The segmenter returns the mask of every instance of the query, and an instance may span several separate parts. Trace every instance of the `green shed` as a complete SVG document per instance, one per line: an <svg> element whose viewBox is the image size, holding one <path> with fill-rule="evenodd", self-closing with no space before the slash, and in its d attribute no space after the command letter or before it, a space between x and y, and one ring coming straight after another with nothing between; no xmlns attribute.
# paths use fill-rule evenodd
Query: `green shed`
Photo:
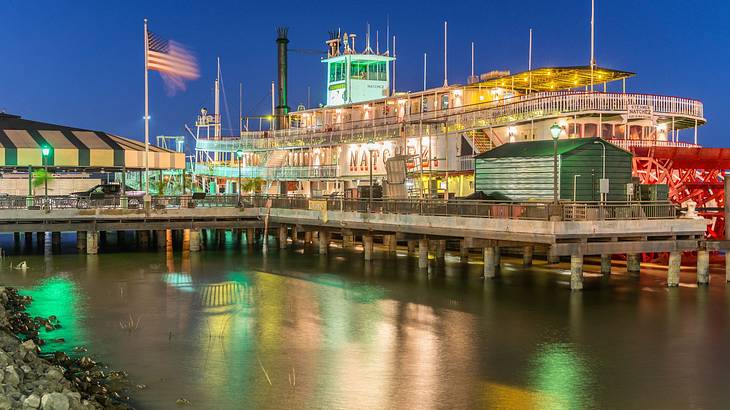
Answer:
<svg viewBox="0 0 730 410"><path fill-rule="evenodd" d="M543 140L505 144L477 156L475 162L475 191L481 191L490 196L502 196L517 201L542 200L553 200L553 140ZM623 201L627 200L626 185L632 181L632 154L599 138L582 138L558 140L557 154L559 199L568 201L573 199L575 182L575 196L577 201L600 201L600 180L603 176L602 166L605 146L605 178L609 179L608 201Z"/></svg>

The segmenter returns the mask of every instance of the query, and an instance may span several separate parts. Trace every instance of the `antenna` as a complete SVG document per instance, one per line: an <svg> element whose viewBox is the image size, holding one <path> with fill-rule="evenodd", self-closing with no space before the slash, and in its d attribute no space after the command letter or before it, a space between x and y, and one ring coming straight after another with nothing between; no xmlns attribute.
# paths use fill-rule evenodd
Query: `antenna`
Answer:
<svg viewBox="0 0 730 410"><path fill-rule="evenodd" d="M474 75L474 43L472 40L471 45L471 76L473 79Z"/></svg>
<svg viewBox="0 0 730 410"><path fill-rule="evenodd" d="M393 39L393 63L392 84L392 94L395 94L396 90L396 41L396 37L394 34Z"/></svg>
<svg viewBox="0 0 730 410"><path fill-rule="evenodd" d="M239 84L239 133L241 134L243 131L243 119L242 114L243 94L243 86L241 81Z"/></svg>
<svg viewBox="0 0 730 410"><path fill-rule="evenodd" d="M444 21L444 80L443 87L448 87L447 72L447 21Z"/></svg>
<svg viewBox="0 0 730 410"><path fill-rule="evenodd" d="M427 53L424 53L423 58L423 88L424 92L426 90L427 70Z"/></svg>
<svg viewBox="0 0 730 410"><path fill-rule="evenodd" d="M379 30L376 30L376 54L380 55L379 50Z"/></svg>
<svg viewBox="0 0 730 410"><path fill-rule="evenodd" d="M370 44L370 25L371 24L367 23L366 40L366 46L364 52L363 50L363 54L372 54L372 50Z"/></svg>
<svg viewBox="0 0 730 410"><path fill-rule="evenodd" d="M595 25L595 19L594 21L595 13L595 0L591 0L591 57L590 55L591 80L590 89L592 93L594 90L594 78L595 56L595 31L594 33Z"/></svg>
<svg viewBox="0 0 730 410"><path fill-rule="evenodd" d="M532 81L531 82L532 72L531 74L532 66L532 42L533 44L532 28L530 28L529 31L529 41L528 62L528 68L529 74L528 93L532 92L531 91Z"/></svg>
<svg viewBox="0 0 730 410"><path fill-rule="evenodd" d="M390 39L389 28L389 14L386 14L386 52L385 50L386 55L390 55L390 51L388 41Z"/></svg>

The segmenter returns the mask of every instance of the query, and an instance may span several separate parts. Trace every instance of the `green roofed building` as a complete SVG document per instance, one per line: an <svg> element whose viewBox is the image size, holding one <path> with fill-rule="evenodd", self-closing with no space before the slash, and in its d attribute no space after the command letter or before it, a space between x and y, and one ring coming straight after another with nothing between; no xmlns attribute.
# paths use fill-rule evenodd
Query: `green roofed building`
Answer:
<svg viewBox="0 0 730 410"><path fill-rule="evenodd" d="M553 140L542 140L505 144L477 156L475 162L475 189L484 193L491 197L505 197L517 201L528 201L535 200L548 201L553 199ZM568 201L573 199L575 182L575 200L580 201L600 201L600 180L603 176L604 146L605 148L605 178L609 179L608 201L623 201L627 199L626 185L631 182L632 172L632 154L599 138L583 138L579 139L562 139L558 141L558 187L559 199Z"/></svg>

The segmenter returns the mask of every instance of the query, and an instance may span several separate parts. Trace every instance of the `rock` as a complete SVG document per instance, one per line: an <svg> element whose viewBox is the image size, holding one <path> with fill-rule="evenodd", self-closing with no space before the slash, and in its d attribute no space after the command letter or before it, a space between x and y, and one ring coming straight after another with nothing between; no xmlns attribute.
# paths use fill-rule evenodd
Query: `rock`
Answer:
<svg viewBox="0 0 730 410"><path fill-rule="evenodd" d="M53 382L57 382L63 379L63 371L59 370L59 368L57 367L50 367L46 373L46 378L51 381Z"/></svg>
<svg viewBox="0 0 730 410"><path fill-rule="evenodd" d="M24 350L29 351L36 351L36 346L33 340L27 340L21 344L21 348Z"/></svg>
<svg viewBox="0 0 730 410"><path fill-rule="evenodd" d="M22 371L26 374L28 374L32 372L32 368L30 366L26 365L22 365L21 368Z"/></svg>
<svg viewBox="0 0 730 410"><path fill-rule="evenodd" d="M41 401L41 408L44 410L69 410L69 400L67 396L61 393L54 392L54 393L43 394Z"/></svg>
<svg viewBox="0 0 730 410"><path fill-rule="evenodd" d="M81 394L77 392L64 392L69 401L69 405L71 409L75 409L81 406Z"/></svg>
<svg viewBox="0 0 730 410"><path fill-rule="evenodd" d="M187 406L191 405L191 403L188 399L182 398L180 398L176 400L176 404L179 406Z"/></svg>
<svg viewBox="0 0 730 410"><path fill-rule="evenodd" d="M20 382L20 377L14 365L10 365L5 368L4 382L9 385L12 386L17 386Z"/></svg>
<svg viewBox="0 0 730 410"><path fill-rule="evenodd" d="M0 395L0 410L10 410L12 407L12 402L11 402L10 398L4 395Z"/></svg>
<svg viewBox="0 0 730 410"><path fill-rule="evenodd" d="M23 406L25 407L32 408L39 408L41 403L41 400L39 396L35 394L31 394L30 396L26 398L23 402Z"/></svg>

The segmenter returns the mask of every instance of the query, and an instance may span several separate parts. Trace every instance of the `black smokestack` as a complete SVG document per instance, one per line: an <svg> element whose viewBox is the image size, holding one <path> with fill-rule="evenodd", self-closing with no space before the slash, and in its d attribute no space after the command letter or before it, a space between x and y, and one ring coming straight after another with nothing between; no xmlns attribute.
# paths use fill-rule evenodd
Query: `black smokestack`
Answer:
<svg viewBox="0 0 730 410"><path fill-rule="evenodd" d="M278 65L278 103L276 107L276 129L282 129L287 127L287 114L289 111L287 96L288 91L287 84L287 78L288 70L287 65L288 43L288 27L280 27L276 29L277 33L277 37L276 41L277 45Z"/></svg>

